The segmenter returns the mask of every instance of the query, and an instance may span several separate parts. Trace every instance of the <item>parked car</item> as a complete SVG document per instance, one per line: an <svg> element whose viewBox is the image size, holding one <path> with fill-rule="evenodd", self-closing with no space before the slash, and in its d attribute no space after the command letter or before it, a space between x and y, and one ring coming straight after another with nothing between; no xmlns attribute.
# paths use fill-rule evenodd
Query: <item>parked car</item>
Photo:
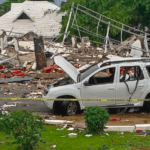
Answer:
<svg viewBox="0 0 150 150"><path fill-rule="evenodd" d="M60 98L75 99L73 98L82 99L127 99L131 98L134 99L138 98L141 99L150 98L150 58L133 58L111 59L98 64L91 67L81 74L76 68L61 56L55 56L54 59L55 63L65 71L70 77L59 80L57 83L51 84L46 85L44 91L43 98L52 98L56 99ZM45 101L45 104L51 109L57 110L60 109L67 115L72 115L76 114L79 109L83 110L87 107L96 105L109 108L134 107L143 107L144 102L149 107L149 102L137 101L139 102L129 101L106 101L108 102L100 101L63 101L57 100L55 101Z"/></svg>

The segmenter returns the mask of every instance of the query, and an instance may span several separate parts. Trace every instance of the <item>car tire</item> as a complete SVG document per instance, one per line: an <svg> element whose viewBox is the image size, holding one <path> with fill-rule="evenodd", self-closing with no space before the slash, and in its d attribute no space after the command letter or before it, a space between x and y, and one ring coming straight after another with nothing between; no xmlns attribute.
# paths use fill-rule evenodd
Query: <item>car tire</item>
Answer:
<svg viewBox="0 0 150 150"><path fill-rule="evenodd" d="M76 114L79 108L79 106L77 102L75 101L64 101L61 106L62 106L62 114L65 115L72 116Z"/></svg>
<svg viewBox="0 0 150 150"><path fill-rule="evenodd" d="M150 111L150 101L144 101L143 107L143 111L145 111L149 113ZM146 99L150 99L150 98L144 98Z"/></svg>

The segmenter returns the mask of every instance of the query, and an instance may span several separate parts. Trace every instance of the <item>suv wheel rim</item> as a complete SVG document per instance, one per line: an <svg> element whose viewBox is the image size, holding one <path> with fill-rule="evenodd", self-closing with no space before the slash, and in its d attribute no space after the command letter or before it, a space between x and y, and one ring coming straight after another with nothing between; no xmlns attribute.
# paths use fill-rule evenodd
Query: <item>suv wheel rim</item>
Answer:
<svg viewBox="0 0 150 150"><path fill-rule="evenodd" d="M75 102L70 102L67 108L67 114L70 116L75 115L77 111L77 103Z"/></svg>

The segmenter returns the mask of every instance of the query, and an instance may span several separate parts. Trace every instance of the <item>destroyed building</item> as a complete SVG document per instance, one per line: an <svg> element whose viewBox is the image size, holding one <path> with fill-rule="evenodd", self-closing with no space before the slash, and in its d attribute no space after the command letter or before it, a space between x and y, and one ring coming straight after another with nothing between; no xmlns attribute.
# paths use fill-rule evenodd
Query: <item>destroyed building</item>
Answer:
<svg viewBox="0 0 150 150"><path fill-rule="evenodd" d="M31 31L37 33L35 34L41 35L47 38L55 37L55 36L59 35L59 32L61 27L60 23L62 19L63 14L57 14L57 11L60 10L60 7L52 3L45 1L26 1L22 3L11 3L11 10L2 16L0 18L0 29L2 29L6 31L10 31L13 29L11 36L18 36L21 34L25 34Z"/></svg>

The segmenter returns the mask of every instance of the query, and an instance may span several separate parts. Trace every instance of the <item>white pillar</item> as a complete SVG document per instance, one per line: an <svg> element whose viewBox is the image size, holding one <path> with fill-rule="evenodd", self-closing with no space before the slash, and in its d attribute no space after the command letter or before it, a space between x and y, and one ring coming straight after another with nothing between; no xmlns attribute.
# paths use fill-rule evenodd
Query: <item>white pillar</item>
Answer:
<svg viewBox="0 0 150 150"><path fill-rule="evenodd" d="M18 52L19 50L19 46L18 42L16 38L14 38L14 42L15 50L16 51Z"/></svg>
<svg viewBox="0 0 150 150"><path fill-rule="evenodd" d="M5 38L1 37L1 51L4 50L4 39Z"/></svg>
<svg viewBox="0 0 150 150"><path fill-rule="evenodd" d="M110 25L110 21L107 28L106 40L105 45L104 55L105 54L107 53L107 47L109 35Z"/></svg>
<svg viewBox="0 0 150 150"><path fill-rule="evenodd" d="M147 54L146 52L146 56L149 56L149 52L147 40L147 36L145 32L144 43Z"/></svg>
<svg viewBox="0 0 150 150"><path fill-rule="evenodd" d="M63 45L66 38L66 36L69 26L72 14L74 5L74 4L73 2L72 6L69 17L68 21L65 32L63 39L62 44Z"/></svg>
<svg viewBox="0 0 150 150"><path fill-rule="evenodd" d="M7 47L8 44L7 39L7 35L5 35L4 38L4 47Z"/></svg>

